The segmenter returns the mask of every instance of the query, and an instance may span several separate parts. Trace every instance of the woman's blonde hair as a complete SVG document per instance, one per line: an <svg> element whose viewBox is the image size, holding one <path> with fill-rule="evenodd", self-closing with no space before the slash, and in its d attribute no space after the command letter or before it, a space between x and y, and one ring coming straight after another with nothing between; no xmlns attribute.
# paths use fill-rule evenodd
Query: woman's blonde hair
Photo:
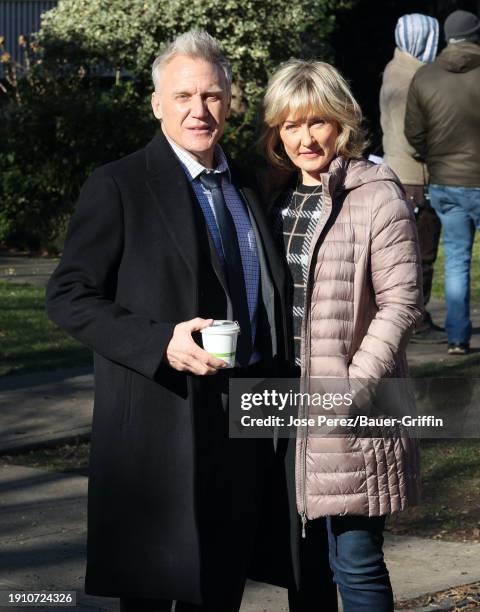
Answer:
<svg viewBox="0 0 480 612"><path fill-rule="evenodd" d="M281 125L289 115L299 118L305 118L311 115L321 117L338 124L339 132L336 144L336 153L348 158L359 157L367 144L362 126L362 112L346 81L334 67L325 62L291 59L280 66L269 80L263 104L263 112L264 125L259 144L267 158L273 165L291 170L293 166L284 151L279 134Z"/></svg>

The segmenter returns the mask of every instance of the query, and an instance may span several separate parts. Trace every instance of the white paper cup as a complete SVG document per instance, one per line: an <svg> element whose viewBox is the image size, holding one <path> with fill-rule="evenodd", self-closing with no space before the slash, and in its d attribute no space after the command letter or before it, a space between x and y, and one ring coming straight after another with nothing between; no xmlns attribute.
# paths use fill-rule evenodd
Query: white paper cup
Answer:
<svg viewBox="0 0 480 612"><path fill-rule="evenodd" d="M214 320L212 325L201 330L203 347L210 354L226 362L231 369L235 366L235 359L237 340L240 329L238 322L226 320Z"/></svg>

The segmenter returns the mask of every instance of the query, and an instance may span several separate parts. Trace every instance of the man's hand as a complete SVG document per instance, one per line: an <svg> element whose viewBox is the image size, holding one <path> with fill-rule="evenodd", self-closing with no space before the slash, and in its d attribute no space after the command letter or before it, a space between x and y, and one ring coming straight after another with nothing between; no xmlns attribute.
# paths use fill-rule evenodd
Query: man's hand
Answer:
<svg viewBox="0 0 480 612"><path fill-rule="evenodd" d="M212 375L217 373L218 369L228 367L225 361L215 358L197 345L192 338L192 332L201 330L213 324L213 319L204 319L197 317L197 318L178 324L175 326L173 335L165 351L165 361L173 368L182 372L189 372L198 375Z"/></svg>

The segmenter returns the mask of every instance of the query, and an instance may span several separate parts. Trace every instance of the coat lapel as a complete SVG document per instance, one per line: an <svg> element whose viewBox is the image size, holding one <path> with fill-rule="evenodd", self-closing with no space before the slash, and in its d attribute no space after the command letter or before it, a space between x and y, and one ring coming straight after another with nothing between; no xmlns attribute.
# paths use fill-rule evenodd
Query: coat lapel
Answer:
<svg viewBox="0 0 480 612"><path fill-rule="evenodd" d="M170 235L177 247L179 254L194 273L198 270L200 252L206 255L211 262L216 275L228 297L228 288L225 273L217 255L214 243L206 227L206 236L199 232L198 215L200 211L193 193L182 168L163 133L159 131L152 141L146 146L146 158L148 177L147 182L157 204L157 208L165 229ZM284 291L286 277L284 265L279 254L259 198L250 186L245 186L238 174L234 172L231 177L235 185L247 204L257 226L273 280L282 295Z"/></svg>
<svg viewBox="0 0 480 612"><path fill-rule="evenodd" d="M179 253L195 274L198 269L198 256L202 253L211 263L217 277L228 298L228 287L224 269L218 257L215 245L211 236L195 195L185 175L184 171L164 135L160 130L153 140L146 146L147 168L149 177L148 184L158 204L158 209L165 228L170 234L178 248Z"/></svg>
<svg viewBox="0 0 480 612"><path fill-rule="evenodd" d="M159 132L146 148L146 159L148 176L147 183L157 203L157 209L162 219L165 230L170 233L173 242L176 246L180 255L194 273L198 267L198 254L199 244L198 233L195 220L195 205L188 181L181 166L163 134Z"/></svg>

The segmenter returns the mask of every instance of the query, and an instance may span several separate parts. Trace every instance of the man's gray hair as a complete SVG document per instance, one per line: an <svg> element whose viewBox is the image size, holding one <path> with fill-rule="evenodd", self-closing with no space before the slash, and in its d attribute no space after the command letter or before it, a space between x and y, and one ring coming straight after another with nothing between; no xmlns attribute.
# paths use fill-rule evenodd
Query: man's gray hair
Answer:
<svg viewBox="0 0 480 612"><path fill-rule="evenodd" d="M218 43L207 31L199 29L193 29L175 38L155 59L152 66L152 78L155 91L159 91L160 72L176 55L182 55L194 58L199 58L216 65L222 70L225 77L227 91L230 95L232 80L232 71L229 63L222 53Z"/></svg>

